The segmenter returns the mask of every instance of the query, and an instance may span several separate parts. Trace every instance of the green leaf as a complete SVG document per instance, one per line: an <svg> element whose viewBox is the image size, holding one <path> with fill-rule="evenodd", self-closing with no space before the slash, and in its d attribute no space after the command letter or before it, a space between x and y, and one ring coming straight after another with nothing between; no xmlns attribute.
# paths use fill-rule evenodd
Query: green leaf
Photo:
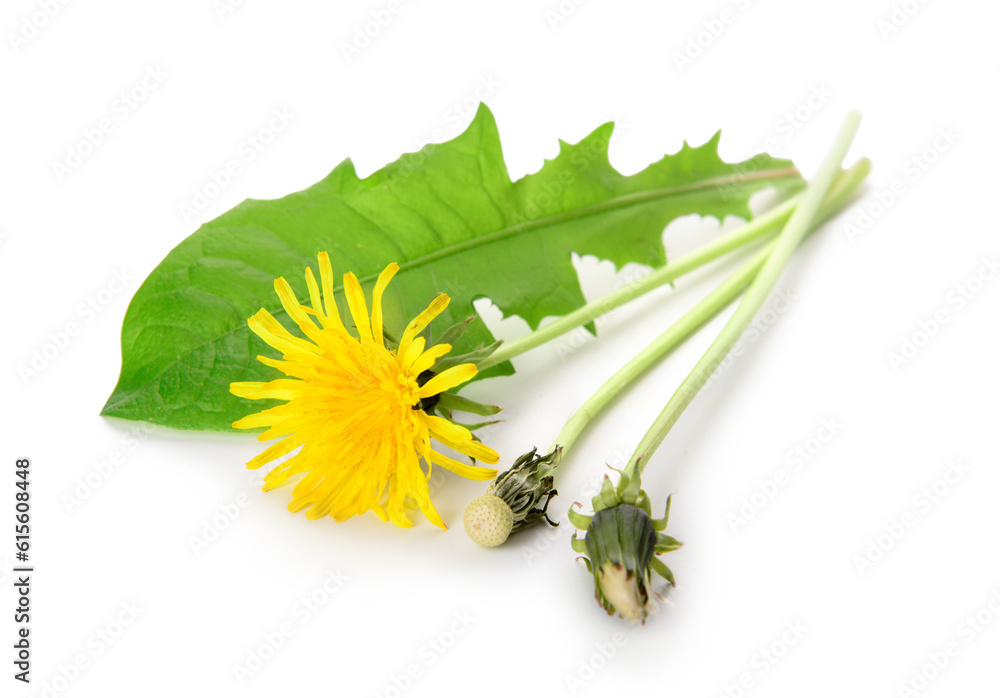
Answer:
<svg viewBox="0 0 1000 698"><path fill-rule="evenodd" d="M291 328L273 290L273 279L283 275L304 302L308 296L303 274L322 249L330 253L337 274L353 270L368 290L385 264L399 262L400 271L384 296L385 327L396 335L439 292L449 293L453 301L439 321L445 328L475 313L473 300L487 296L507 315L520 315L534 328L547 316L563 315L584 303L570 253L595 255L621 266L631 261L659 267L667 260L661 234L668 223L685 214L749 216L748 198L764 186L797 187L803 182L791 163L762 155L739 164L724 163L717 154L718 134L701 147L685 147L631 176L622 175L608 163L608 146L614 124L604 124L577 144L560 143L560 152L537 172L511 182L503 159L496 122L483 104L467 130L454 139L405 156L361 180L348 159L310 188L275 200L248 200L204 225L170 252L142 284L127 310L122 331L122 371L102 414L190 429L231 430L232 421L275 403L241 401L228 392L230 382L269 380L277 373L256 361L257 354L276 354L247 329L246 319L263 306ZM482 322L474 322L453 349L458 355L495 341ZM481 375L510 374L513 367L503 363Z"/></svg>

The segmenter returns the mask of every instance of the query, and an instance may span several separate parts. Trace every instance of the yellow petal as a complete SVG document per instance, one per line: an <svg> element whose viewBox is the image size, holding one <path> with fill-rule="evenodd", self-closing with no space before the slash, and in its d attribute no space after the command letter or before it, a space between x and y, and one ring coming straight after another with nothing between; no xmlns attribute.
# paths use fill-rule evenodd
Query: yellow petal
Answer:
<svg viewBox="0 0 1000 698"><path fill-rule="evenodd" d="M413 363L408 366L404 364L403 368L405 372L414 377L419 376L422 372L431 368L436 363L437 359L446 354L452 349L451 345L445 344L437 344L421 354L418 357ZM416 342L410 346L417 346Z"/></svg>
<svg viewBox="0 0 1000 698"><path fill-rule="evenodd" d="M307 267L305 274L308 289L310 296L310 303L314 312L319 316L324 315L321 292L311 267Z"/></svg>
<svg viewBox="0 0 1000 698"><path fill-rule="evenodd" d="M291 417L275 418L270 428L258 435L258 441L265 441L286 436L291 434L300 430L302 426L302 421Z"/></svg>
<svg viewBox="0 0 1000 698"><path fill-rule="evenodd" d="M284 455L292 451L303 443L302 437L296 435L287 437L267 449L257 456L246 463L246 468L255 469Z"/></svg>
<svg viewBox="0 0 1000 698"><path fill-rule="evenodd" d="M293 290L287 280L282 277L275 280L274 285L275 290L283 307L291 319L299 325L314 325L308 314L303 311Z"/></svg>
<svg viewBox="0 0 1000 698"><path fill-rule="evenodd" d="M290 362L280 360L262 355L257 355L257 360L264 364L280 370L284 370Z"/></svg>
<svg viewBox="0 0 1000 698"><path fill-rule="evenodd" d="M322 287L322 292L325 305L325 314L331 326L346 330L340 316L335 297L332 265L328 253L324 251L318 254Z"/></svg>
<svg viewBox="0 0 1000 698"><path fill-rule="evenodd" d="M472 434L465 428L455 424L441 417L427 414L421 411L419 414L420 419L426 424L435 437L439 436L453 442L464 442L472 439Z"/></svg>
<svg viewBox="0 0 1000 698"><path fill-rule="evenodd" d="M239 429L249 429L258 428L264 426L270 426L276 421L281 421L282 417L262 412L247 416L233 423L231 427Z"/></svg>
<svg viewBox="0 0 1000 698"><path fill-rule="evenodd" d="M434 506L428 498L428 500L418 501L418 505L424 515L430 522L444 530L448 529Z"/></svg>
<svg viewBox="0 0 1000 698"><path fill-rule="evenodd" d="M417 317L412 320L406 328L400 340L399 353L401 355L405 353L409 345L418 334L449 305L450 300L447 295L442 293L435 297L425 309Z"/></svg>
<svg viewBox="0 0 1000 698"><path fill-rule="evenodd" d="M363 340L374 341L366 303L363 290L356 276L352 273L346 273L344 279L345 293L350 311L360 338Z"/></svg>
<svg viewBox="0 0 1000 698"><path fill-rule="evenodd" d="M433 396L466 382L475 376L479 372L474 364L468 363L459 365L448 369L437 375L421 387L417 395L422 398Z"/></svg>
<svg viewBox="0 0 1000 698"><path fill-rule="evenodd" d="M266 383L260 382L233 382L230 386L230 392L238 397L246 397L250 394L254 393L263 388Z"/></svg>
<svg viewBox="0 0 1000 698"><path fill-rule="evenodd" d="M499 459L499 454L495 451L479 442L472 440L461 442L453 442L441 437L434 437L442 444L458 452L462 453L478 460L492 465L498 463Z"/></svg>
<svg viewBox="0 0 1000 698"><path fill-rule="evenodd" d="M276 466L265 475L262 490L266 492L272 490L285 484L291 477L309 470L315 463L315 459L310 457L306 444L306 448Z"/></svg>
<svg viewBox="0 0 1000 698"><path fill-rule="evenodd" d="M497 469L485 468L469 465L448 457L433 450L431 454L433 462L463 477L473 480L481 481L493 479L498 473Z"/></svg>
<svg viewBox="0 0 1000 698"><path fill-rule="evenodd" d="M383 317L382 298L385 290L389 283L398 271L400 267L395 263L391 263L380 273L373 291L371 325L374 341L379 345L383 344Z"/></svg>
<svg viewBox="0 0 1000 698"><path fill-rule="evenodd" d="M405 528L411 527L412 523L406 515L404 509L405 493L400 490L398 479L398 473L390 479L388 490L387 514L390 520L396 525Z"/></svg>
<svg viewBox="0 0 1000 698"><path fill-rule="evenodd" d="M397 355L401 368L404 373L410 374L410 366L419 359L423 352L426 340L422 337L416 337L407 347L405 353L397 351Z"/></svg>
<svg viewBox="0 0 1000 698"><path fill-rule="evenodd" d="M269 345L286 355L298 352L305 352L313 354L321 353L317 346L312 343L292 335L265 309L261 309L255 315L248 319L248 326Z"/></svg>
<svg viewBox="0 0 1000 698"><path fill-rule="evenodd" d="M401 464L397 474L401 488L414 499L421 511L430 522L446 531L447 528L430 499L427 478L421 469L417 459L407 459L405 464ZM424 455L429 462L431 453L429 447Z"/></svg>
<svg viewBox="0 0 1000 698"><path fill-rule="evenodd" d="M316 520L330 514L336 503L338 495L337 491L333 491L328 493L321 499L313 504L306 513L306 517L310 520Z"/></svg>
<svg viewBox="0 0 1000 698"><path fill-rule="evenodd" d="M293 379L277 379L266 383L250 382L234 383L230 384L230 392L237 396L252 399L258 399L267 398L283 400L292 400L303 390L304 381Z"/></svg>

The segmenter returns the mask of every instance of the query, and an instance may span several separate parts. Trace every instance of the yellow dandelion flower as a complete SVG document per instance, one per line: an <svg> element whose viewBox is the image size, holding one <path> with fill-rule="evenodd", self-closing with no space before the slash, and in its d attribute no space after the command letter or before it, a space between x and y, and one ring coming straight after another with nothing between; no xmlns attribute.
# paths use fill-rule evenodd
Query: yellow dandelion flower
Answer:
<svg viewBox="0 0 1000 698"><path fill-rule="evenodd" d="M440 294L405 328L396 349L386 348L382 320L382 296L399 267L393 262L381 272L374 287L370 320L363 290L354 273L344 274L344 291L358 336L349 334L340 316L335 299L332 266L327 252L319 253L320 284L310 268L305 269L311 307L301 306L285 278L275 280L275 289L288 316L295 322L305 338L294 336L263 308L247 321L250 329L283 355L283 361L260 356L258 360L281 371L288 377L267 382L232 382L231 393L247 399L282 399L286 403L236 421L234 428L268 427L257 440L281 439L246 464L254 469L302 448L265 475L264 491L281 486L295 475L305 475L294 487L289 511L305 511L310 520L330 515L338 522L369 510L401 527L411 526L403 507L411 499L433 524L446 528L430 499L428 481L433 463L473 480L490 480L497 470L467 465L432 449L431 438L458 452L490 464L498 463L498 453L476 441L467 429L422 409L422 402L469 380L478 372L474 364L455 365L423 382L417 380L452 348L444 343L425 348L425 339L417 335L449 305L448 295Z"/></svg>

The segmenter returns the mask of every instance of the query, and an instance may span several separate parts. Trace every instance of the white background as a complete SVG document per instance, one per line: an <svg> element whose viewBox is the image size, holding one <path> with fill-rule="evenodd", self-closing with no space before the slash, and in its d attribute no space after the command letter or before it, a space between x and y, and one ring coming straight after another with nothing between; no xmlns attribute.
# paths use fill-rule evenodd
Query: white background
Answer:
<svg viewBox="0 0 1000 698"><path fill-rule="evenodd" d="M0 693L13 696L236 695L596 695L625 688L679 696L896 696L917 671L931 676L920 696L994 695L1000 634L1000 582L996 400L1000 279L975 280L1000 249L995 228L998 57L995 2L909 2L897 28L890 0L718 2L403 2L386 26L348 61L343 48L390 4L247 0L221 15L213 1L56 3L46 19L41 1L8 0L2 12L0 271L4 303L2 546ZM287 491L262 494L242 464L260 449L251 436L171 432L97 416L118 375L120 320L141 279L186 235L247 197L272 198L305 188L349 156L362 176L432 139L451 138L467 124L479 96L496 114L509 169L517 178L608 119L620 123L611 161L626 173L723 128L722 155L735 161L766 146L812 174L849 107L867 116L850 157L870 156L876 168L860 201L806 244L778 285L796 300L693 405L651 463L644 485L656 502L676 492L671 531L687 545L667 559L679 582L668 607L641 629L604 615L593 600L593 583L568 547L569 526L523 533L499 550L476 549L461 529L461 512L483 485L450 477L433 494L450 531L426 523L401 531L369 515L341 524L287 514ZM533 445L546 447L570 412L615 369L725 275L716 267L624 308L603 321L597 341L574 334L517 361L517 376L475 384L468 394L505 404L506 423L485 438L508 461ZM584 436L558 484L557 515L588 495L609 464L620 464L718 329L722 318L635 387ZM13 460L25 454L33 459L33 684L13 681ZM580 260L584 290L592 299L642 270ZM216 170L236 158L240 173L194 217L181 214ZM717 232L716 221L682 220L665 233L673 255ZM105 117L112 129L79 165L60 179L54 168ZM275 108L294 117L250 163L243 142L266 126ZM81 330L35 376L18 372L73 321ZM736 531L731 517L781 470L788 480ZM191 541L234 505L240 513L207 549L195 552ZM151 71L163 74L141 103L125 109L119 99ZM263 646L267 661L241 684L234 671ZM524 323L486 316L501 337L522 335ZM100 482L77 506L68 503L89 473ZM907 338L922 345L904 364L891 362ZM954 656L938 671L928 657L949 647ZM272 653L265 642L283 627L292 630ZM793 470L788 453L810 451L805 467ZM896 183L898 196L880 209L877 196ZM880 535L910 514L898 540ZM344 578L339 590L322 591L330 573ZM961 463L960 476L943 482L950 461ZM948 322L921 336L939 310ZM959 307L959 287L977 291ZM983 609L978 632L966 619Z"/></svg>

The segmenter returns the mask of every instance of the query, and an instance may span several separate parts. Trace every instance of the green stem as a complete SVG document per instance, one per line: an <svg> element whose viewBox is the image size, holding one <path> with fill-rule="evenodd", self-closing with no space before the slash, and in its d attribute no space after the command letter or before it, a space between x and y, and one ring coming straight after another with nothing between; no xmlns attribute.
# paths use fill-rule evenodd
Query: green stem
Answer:
<svg viewBox="0 0 1000 698"><path fill-rule="evenodd" d="M860 121L860 113L850 112L845 120L832 147L774 245L773 251L747 291L742 301L712 344L674 394L641 441L626 468L625 475L630 476L642 471L652 455L681 415L739 339L764 304L791 256L818 217L822 205L852 142Z"/></svg>
<svg viewBox="0 0 1000 698"><path fill-rule="evenodd" d="M724 282L632 359L609 379L572 415L556 438L553 448L558 445L563 447L563 462L571 447L590 421L612 400L631 383L714 317L737 298L756 276L773 247L774 243L770 243Z"/></svg>
<svg viewBox="0 0 1000 698"><path fill-rule="evenodd" d="M590 322L602 315L654 289L671 282L709 263L730 252L776 232L789 217L801 198L801 194L793 197L737 229L687 254L634 282L610 293L518 339L506 342L489 357L477 364L480 371L502 363L544 344L567 332Z"/></svg>
<svg viewBox="0 0 1000 698"><path fill-rule="evenodd" d="M725 308L748 286L763 265L767 255L774 247L771 243L655 340L604 383L569 419L553 444L563 447L563 463L566 459L566 454L587 425L624 389ZM871 164L869 160L863 159L841 174L827 197L819 214L817 225L832 216L847 202L870 172Z"/></svg>

